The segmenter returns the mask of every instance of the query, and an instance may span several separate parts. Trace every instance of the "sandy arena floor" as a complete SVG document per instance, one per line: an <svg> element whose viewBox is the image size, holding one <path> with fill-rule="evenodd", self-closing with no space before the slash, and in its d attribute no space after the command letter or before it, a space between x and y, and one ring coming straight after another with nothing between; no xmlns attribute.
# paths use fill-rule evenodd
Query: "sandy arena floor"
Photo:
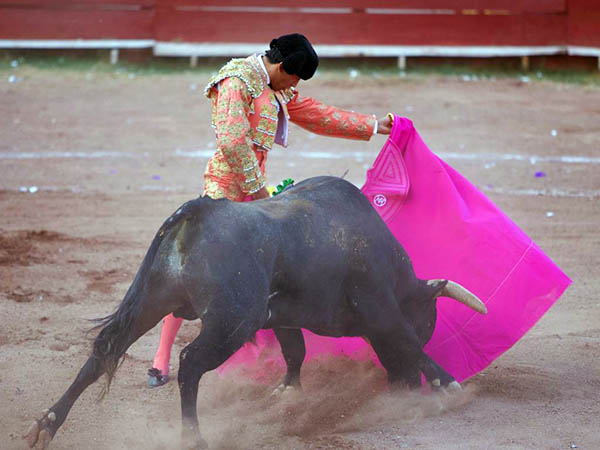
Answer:
<svg viewBox="0 0 600 450"><path fill-rule="evenodd" d="M575 282L547 315L516 345L479 375L466 382L464 394L446 398L385 394L383 371L368 364L328 361L308 365L303 373L304 394L279 401L268 396L273 386L254 386L248 380L222 379L211 373L201 380L199 399L200 424L212 449L338 449L599 449L600 441L600 298L597 294L600 240L600 89L538 81L531 83L513 79L467 81L459 77L373 78L324 74L300 87L302 93L342 107L382 115L389 111L410 117L429 146L483 190L555 260ZM214 149L208 102L201 93L208 75L134 75L43 70L20 67L0 79L0 405L0 448L25 449L21 435L41 410L52 405L66 389L89 354L88 319L109 314L122 299L158 226L183 202L199 194L206 160ZM131 347L106 400L95 404L102 383L96 383L82 395L50 446L54 449L176 449L180 423L177 383L150 391L144 383L158 339L158 326ZM359 186L385 138L380 135L367 144L313 136L293 126L289 149L276 148L270 155L269 178L275 183L288 176L298 180L320 174L343 175ZM176 373L178 351L197 334L199 322L185 323L177 339L171 370Z"/></svg>

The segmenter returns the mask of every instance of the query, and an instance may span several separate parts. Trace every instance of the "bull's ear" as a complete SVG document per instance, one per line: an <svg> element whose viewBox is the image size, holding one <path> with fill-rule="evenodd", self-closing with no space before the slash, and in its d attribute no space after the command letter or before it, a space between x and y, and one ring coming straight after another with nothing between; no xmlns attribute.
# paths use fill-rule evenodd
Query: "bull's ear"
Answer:
<svg viewBox="0 0 600 450"><path fill-rule="evenodd" d="M447 280L436 279L434 280L428 280L426 283L426 287L428 291L427 297L435 299L441 295L443 290L446 286L448 282Z"/></svg>

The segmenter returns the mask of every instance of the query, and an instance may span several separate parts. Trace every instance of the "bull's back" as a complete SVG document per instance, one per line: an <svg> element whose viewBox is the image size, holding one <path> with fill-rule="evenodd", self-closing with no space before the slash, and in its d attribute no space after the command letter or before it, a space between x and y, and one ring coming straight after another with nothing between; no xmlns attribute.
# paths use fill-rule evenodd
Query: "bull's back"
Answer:
<svg viewBox="0 0 600 450"><path fill-rule="evenodd" d="M289 199L285 217L280 220L289 227L300 224L319 232L322 237L319 241L325 245L330 242L343 249L352 250L357 248L351 244L378 246L383 244L389 247L397 246L397 242L386 225L367 199L356 186L345 180L335 177L316 177L305 180L281 196L281 200Z"/></svg>
<svg viewBox="0 0 600 450"><path fill-rule="evenodd" d="M389 280L398 276L403 269L401 262L407 259L406 254L383 221L360 190L345 180L333 177L317 177L305 180L277 197L263 202L260 206L277 225L281 232L280 267L286 267L297 285L309 290L322 289L321 283L327 284L329 290L344 289L347 282L358 279L371 286L389 284Z"/></svg>

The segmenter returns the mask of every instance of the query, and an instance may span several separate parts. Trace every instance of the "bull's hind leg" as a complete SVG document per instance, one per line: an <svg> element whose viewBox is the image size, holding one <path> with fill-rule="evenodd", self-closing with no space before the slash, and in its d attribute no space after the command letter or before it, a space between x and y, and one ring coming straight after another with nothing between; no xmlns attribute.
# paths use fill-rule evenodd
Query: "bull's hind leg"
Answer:
<svg viewBox="0 0 600 450"><path fill-rule="evenodd" d="M253 336L266 320L266 311L259 317L248 310L244 311L238 308L224 309L220 315L208 313L202 318L203 325L202 330L197 338L181 351L178 378L181 399L182 421L182 447L191 449L206 448L208 444L201 438L197 416L197 397L200 378L205 373L218 367L223 363L245 343Z"/></svg>
<svg viewBox="0 0 600 450"><path fill-rule="evenodd" d="M46 449L58 429L63 423L74 403L87 387L93 383L107 371L108 357L113 361L117 362L133 342L157 324L166 313L158 308L147 307L142 314L132 317L131 321L123 320L124 316L119 314L103 328L94 342L94 351L80 370L76 378L68 389L56 403L49 409L44 411L41 419L35 421L30 427L24 437L30 448Z"/></svg>
<svg viewBox="0 0 600 450"><path fill-rule="evenodd" d="M273 328L275 334L280 344L281 348L287 367L287 372L284 378L282 385L277 388L277 391L284 391L288 386L300 388L300 370L306 354L305 343L301 329L293 329Z"/></svg>

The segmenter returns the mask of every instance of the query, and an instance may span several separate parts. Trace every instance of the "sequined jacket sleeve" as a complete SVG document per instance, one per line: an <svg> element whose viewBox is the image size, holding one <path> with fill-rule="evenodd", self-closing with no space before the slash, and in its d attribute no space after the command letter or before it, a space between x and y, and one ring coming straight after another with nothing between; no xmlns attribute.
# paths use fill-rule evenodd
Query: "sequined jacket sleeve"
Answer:
<svg viewBox="0 0 600 450"><path fill-rule="evenodd" d="M328 136L362 140L369 140L373 133L376 121L376 117L345 110L332 106L326 105L310 97L301 97L296 92L294 96L287 105L290 121L314 133Z"/></svg>
<svg viewBox="0 0 600 450"><path fill-rule="evenodd" d="M229 77L220 82L216 104L214 120L217 137L217 148L223 155L235 176L239 179L242 191L252 194L261 189L265 184L265 180L260 169L254 150L254 146L250 136L250 126L248 118L252 102L252 98L244 82L236 77Z"/></svg>

